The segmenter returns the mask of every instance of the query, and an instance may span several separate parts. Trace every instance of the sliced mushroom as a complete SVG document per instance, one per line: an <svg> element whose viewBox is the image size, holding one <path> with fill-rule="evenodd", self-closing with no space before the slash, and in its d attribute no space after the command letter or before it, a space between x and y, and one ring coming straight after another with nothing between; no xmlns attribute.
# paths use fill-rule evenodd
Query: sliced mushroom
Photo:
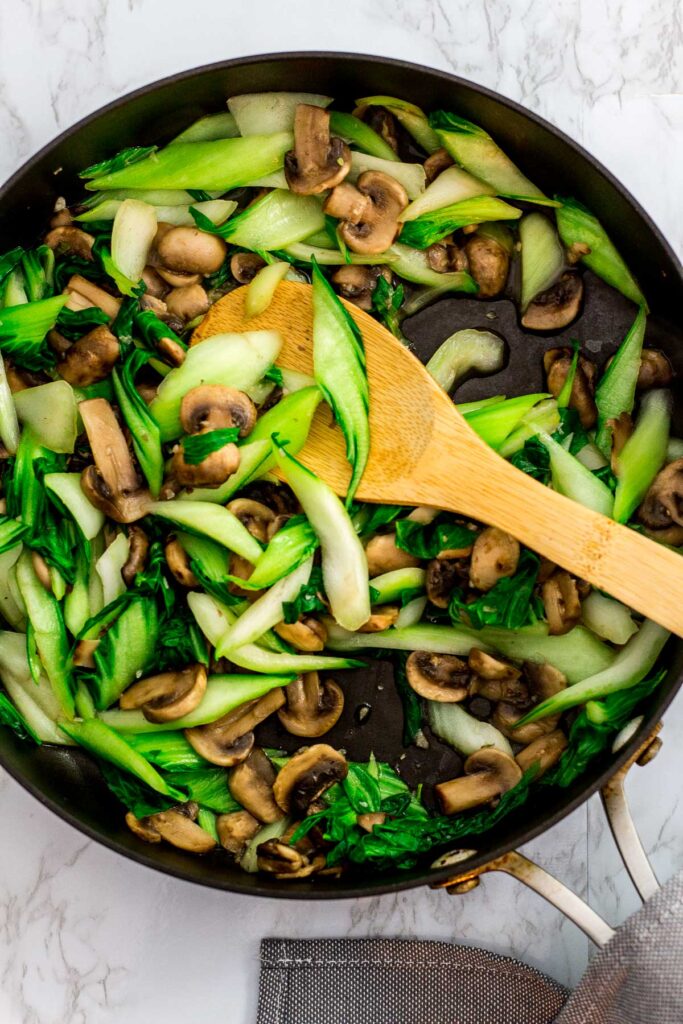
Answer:
<svg viewBox="0 0 683 1024"><path fill-rule="evenodd" d="M266 264L262 257L255 253L245 252L238 252L231 257L230 264L230 270L233 277L241 284L247 284L251 282L260 269L262 269Z"/></svg>
<svg viewBox="0 0 683 1024"><path fill-rule="evenodd" d="M77 642L73 652L72 661L74 666L89 668L95 668L94 653L100 643L100 639L82 639Z"/></svg>
<svg viewBox="0 0 683 1024"><path fill-rule="evenodd" d="M285 174L290 190L298 194L313 195L336 186L345 178L351 168L351 154L348 146L339 138L330 136L330 113L321 107L300 103L296 109L294 121L294 149L286 154L284 164Z"/></svg>
<svg viewBox="0 0 683 1024"><path fill-rule="evenodd" d="M398 137L399 129L397 120L391 112L382 106L368 105L355 108L354 115L369 125L390 147L394 152L398 154Z"/></svg>
<svg viewBox="0 0 683 1024"><path fill-rule="evenodd" d="M449 606L452 593L455 587L467 582L468 578L468 565L464 559L437 558L428 562L426 572L426 591L429 601L437 607L445 609Z"/></svg>
<svg viewBox="0 0 683 1024"><path fill-rule="evenodd" d="M344 779L348 771L348 765L343 755L328 744L317 744L297 752L279 772L273 787L273 794L278 805L284 812L303 816L307 811L310 804L316 801L335 783Z"/></svg>
<svg viewBox="0 0 683 1024"><path fill-rule="evenodd" d="M160 276L154 267L148 265L143 269L142 276L142 280L146 288L145 297L150 296L158 299L162 299L168 291L167 283Z"/></svg>
<svg viewBox="0 0 683 1024"><path fill-rule="evenodd" d="M240 437L244 437L252 431L257 415L254 404L248 396L237 389L221 385L201 385L189 390L182 399L180 410L180 420L184 431L189 434L194 434L212 430L239 427Z"/></svg>
<svg viewBox="0 0 683 1024"><path fill-rule="evenodd" d="M201 487L214 488L220 486L238 469L240 462L240 451L236 444L228 443L209 454L198 463L187 462L183 444L176 445L171 462L171 471L173 476L178 483L186 487Z"/></svg>
<svg viewBox="0 0 683 1024"><path fill-rule="evenodd" d="M10 391L14 394L32 387L45 383L46 379L36 374L13 365L10 360L5 359L5 370Z"/></svg>
<svg viewBox="0 0 683 1024"><path fill-rule="evenodd" d="M179 289L201 284L202 279L201 274L186 274L170 270L161 266L157 266L156 271L163 281L172 288Z"/></svg>
<svg viewBox="0 0 683 1024"><path fill-rule="evenodd" d="M279 880L306 878L322 869L325 865L325 857L323 853L313 851L303 852L287 842L283 839L271 839L259 845L257 852L257 865L259 870L272 875Z"/></svg>
<svg viewBox="0 0 683 1024"><path fill-rule="evenodd" d="M669 386L674 376L673 368L668 357L663 351L644 347L641 354L641 359L637 382L637 390L642 391Z"/></svg>
<svg viewBox="0 0 683 1024"><path fill-rule="evenodd" d="M77 311L82 309L94 307L102 309L110 319L114 319L118 314L122 300L115 298L109 293L80 275L73 275L69 280L64 290L68 297L66 304L66 308Z"/></svg>
<svg viewBox="0 0 683 1024"><path fill-rule="evenodd" d="M253 732L247 732L235 739L228 733L232 730L222 729L220 724L213 723L207 725L185 730L186 737L195 751L211 763L225 767L232 767L245 761L250 755L254 747L255 738Z"/></svg>
<svg viewBox="0 0 683 1024"><path fill-rule="evenodd" d="M289 624L282 622L276 625L274 629L279 636L298 650L308 652L316 652L324 649L327 639L327 631L325 625L314 617L306 616L296 622Z"/></svg>
<svg viewBox="0 0 683 1024"><path fill-rule="evenodd" d="M409 684L419 695L429 700L452 703L464 700L468 694L469 671L465 662L458 657L444 654L436 654L425 651L414 651L408 657L405 668Z"/></svg>
<svg viewBox="0 0 683 1024"><path fill-rule="evenodd" d="M155 250L161 265L169 270L186 274L195 274L208 275L217 271L222 265L227 253L227 246L223 239L216 235L205 232L196 227L186 226L176 226L165 232L161 238L155 238Z"/></svg>
<svg viewBox="0 0 683 1024"><path fill-rule="evenodd" d="M626 443L633 431L633 421L630 413L623 411L618 417L607 420L606 426L611 429L611 442L610 465L612 472L616 475L618 472L619 457Z"/></svg>
<svg viewBox="0 0 683 1024"><path fill-rule="evenodd" d="M143 488L124 435L109 402L101 398L82 401L79 408L95 463L84 470L81 477L81 487L90 502L117 522L129 523L141 518L146 514L150 499L149 492Z"/></svg>
<svg viewBox="0 0 683 1024"><path fill-rule="evenodd" d="M162 337L157 342L157 352L162 359L173 367L178 367L184 363L186 356L186 351L178 341L170 337Z"/></svg>
<svg viewBox="0 0 683 1024"><path fill-rule="evenodd" d="M517 729L517 723L526 712L512 704L501 702L496 705L492 718L492 724L506 736L518 743L528 744L539 738L556 730L561 715L548 716ZM523 666L524 677L527 683L532 704L540 703L566 688L567 680L564 674L548 663L527 662Z"/></svg>
<svg viewBox="0 0 683 1024"><path fill-rule="evenodd" d="M63 336L60 332L53 328L47 333L47 340L50 347L56 354L59 358L63 358L70 348L72 347L73 343Z"/></svg>
<svg viewBox="0 0 683 1024"><path fill-rule="evenodd" d="M357 816L357 823L359 827L368 832L372 833L376 825L381 826L386 820L386 814L383 812L369 812Z"/></svg>
<svg viewBox="0 0 683 1024"><path fill-rule="evenodd" d="M530 330L553 331L566 327L578 316L583 295L583 279L574 272L565 272L553 286L536 297L529 305L521 320L522 326Z"/></svg>
<svg viewBox="0 0 683 1024"><path fill-rule="evenodd" d="M591 429L597 422L597 409L594 398L597 376L597 368L591 360L580 354L576 370L569 402L570 407L577 411L581 423L584 429ZM572 349L565 347L547 350L543 357L544 368L547 376L547 388L556 399L561 392L571 368L573 357Z"/></svg>
<svg viewBox="0 0 683 1024"><path fill-rule="evenodd" d="M518 541L509 534L495 527L486 527L474 542L471 559L469 577L471 586L482 591L489 591L500 579L514 575L519 561L520 549Z"/></svg>
<svg viewBox="0 0 683 1024"><path fill-rule="evenodd" d="M221 846L233 855L236 860L240 859L244 852L247 844L257 833L261 827L260 822L247 811L241 810L216 816L216 828Z"/></svg>
<svg viewBox="0 0 683 1024"><path fill-rule="evenodd" d="M425 251L428 266L437 273L449 273L463 271L468 269L468 259L466 253L451 241L445 239L429 246Z"/></svg>
<svg viewBox="0 0 683 1024"><path fill-rule="evenodd" d="M146 842L151 843L161 843L161 835L155 827L150 823L148 818L139 819L130 811L125 814L125 822L128 827L137 837Z"/></svg>
<svg viewBox="0 0 683 1024"><path fill-rule="evenodd" d="M216 845L214 838L202 828L189 816L180 809L173 808L166 811L158 812L143 820L147 826L153 828L164 839L172 845L187 852L199 854L207 853L214 849Z"/></svg>
<svg viewBox="0 0 683 1024"><path fill-rule="evenodd" d="M399 606L389 605L378 605L373 607L371 615L369 619L359 627L357 631L361 633L373 633L382 631L388 629L395 624L399 616L400 610Z"/></svg>
<svg viewBox="0 0 683 1024"><path fill-rule="evenodd" d="M120 347L117 337L105 326L100 324L69 347L57 364L58 373L74 387L84 387L102 380L109 376L120 355Z"/></svg>
<svg viewBox="0 0 683 1024"><path fill-rule="evenodd" d="M339 233L349 249L357 253L372 254L384 252L394 241L400 228L398 217L408 204L408 196L402 185L386 173L378 171L365 171L359 177L355 187L345 183L333 189L323 206L324 212L340 219Z"/></svg>
<svg viewBox="0 0 683 1024"><path fill-rule="evenodd" d="M149 539L142 528L132 524L128 529L129 551L128 557L121 571L122 577L127 586L131 586L139 573L143 571L146 564L149 550Z"/></svg>
<svg viewBox="0 0 683 1024"><path fill-rule="evenodd" d="M372 297L379 277L384 275L385 279L391 280L391 273L384 267L347 264L338 269L332 276L331 280L337 287L340 295L352 302L360 308L368 311L372 310Z"/></svg>
<svg viewBox="0 0 683 1024"><path fill-rule="evenodd" d="M40 553L35 550L31 552L31 559L34 571L38 579L46 591L52 592L52 580L49 566Z"/></svg>
<svg viewBox="0 0 683 1024"><path fill-rule="evenodd" d="M511 756L494 747L485 747L469 756L464 765L464 775L436 786L435 793L440 802L443 813L449 815L461 812L493 801L516 785L522 777L522 772L519 766Z"/></svg>
<svg viewBox="0 0 683 1024"><path fill-rule="evenodd" d="M529 692L523 680L521 671L514 666L479 649L473 648L469 654L468 665L472 675L469 691L470 695L479 695L491 701L505 701L509 703L524 705L529 702Z"/></svg>
<svg viewBox="0 0 683 1024"><path fill-rule="evenodd" d="M470 273L478 285L478 298L495 298L504 290L508 278L510 263L510 252L494 238L475 232L469 236L465 244L465 251Z"/></svg>
<svg viewBox="0 0 683 1024"><path fill-rule="evenodd" d="M328 732L336 723L341 715L344 705L344 695L342 690L334 680L329 679L321 683L318 672L308 672L288 685L286 689L286 705L278 711L278 718L288 732L298 737L316 738Z"/></svg>
<svg viewBox="0 0 683 1024"><path fill-rule="evenodd" d="M558 570L541 586L541 595L549 628L549 634L554 635L562 635L568 632L579 622L581 615L581 605L576 580L563 570Z"/></svg>
<svg viewBox="0 0 683 1024"><path fill-rule="evenodd" d="M557 762L568 745L567 736L560 730L556 729L544 736L539 737L530 743L516 755L516 762L523 773L530 769L533 765L538 765L538 774L534 777L538 778Z"/></svg>
<svg viewBox="0 0 683 1024"><path fill-rule="evenodd" d="M426 176L427 184L431 184L444 170L453 165L454 161L445 148L439 148L424 161L424 168Z"/></svg>
<svg viewBox="0 0 683 1024"><path fill-rule="evenodd" d="M168 312L184 322L188 322L204 314L208 311L210 304L206 290L199 283L192 283L173 288L166 297L166 305Z"/></svg>
<svg viewBox="0 0 683 1024"><path fill-rule="evenodd" d="M177 539L173 538L166 543L164 550L167 564L171 572L177 581L183 586L191 589L199 586L198 581L191 569L189 557Z"/></svg>
<svg viewBox="0 0 683 1024"><path fill-rule="evenodd" d="M50 220L50 225L52 228L59 227L71 224L73 220L70 210L66 207L64 197L59 197L56 202L54 209L55 211ZM60 206L58 205L60 202L65 205Z"/></svg>
<svg viewBox="0 0 683 1024"><path fill-rule="evenodd" d="M368 543L365 548L370 578L392 570L418 566L421 560L396 546L396 533L389 533L374 536Z"/></svg>
<svg viewBox="0 0 683 1024"><path fill-rule="evenodd" d="M250 534L262 543L266 543L269 536L269 530L276 518L275 513L268 507L256 501L245 498L237 498L228 503L227 507L230 512L237 517Z"/></svg>
<svg viewBox="0 0 683 1024"><path fill-rule="evenodd" d="M207 685L207 673L204 665L197 663L180 670L166 672L140 680L128 688L120 697L119 704L122 709L141 709L146 719L151 722L162 723L176 720L194 711L199 705L205 694Z"/></svg>
<svg viewBox="0 0 683 1024"><path fill-rule="evenodd" d="M238 579L247 581L252 576L255 566L246 559L232 552L229 556L229 575ZM252 602L265 592L262 590L258 590L248 589L241 586L233 579L228 583L228 588L231 593Z"/></svg>
<svg viewBox="0 0 683 1024"><path fill-rule="evenodd" d="M638 517L645 526L654 531L665 530L674 525L683 526L683 458L672 461L657 474L638 510Z"/></svg>
<svg viewBox="0 0 683 1024"><path fill-rule="evenodd" d="M211 760L208 754L212 751L218 756L228 751L232 751L240 738L252 732L256 726L282 707L285 702L284 691L279 687L270 691L262 697L248 702L210 724L185 730L186 738L197 752ZM225 756L233 757L232 753Z"/></svg>
<svg viewBox="0 0 683 1024"><path fill-rule="evenodd" d="M93 247L96 237L71 224L54 227L45 237L44 243L51 249L71 252L82 259L93 260Z"/></svg>
<svg viewBox="0 0 683 1024"><path fill-rule="evenodd" d="M273 787L276 780L276 774L272 764L261 748L256 747L245 761L230 770L228 777L228 785L233 798L262 823L270 823L280 820L284 813L274 798Z"/></svg>

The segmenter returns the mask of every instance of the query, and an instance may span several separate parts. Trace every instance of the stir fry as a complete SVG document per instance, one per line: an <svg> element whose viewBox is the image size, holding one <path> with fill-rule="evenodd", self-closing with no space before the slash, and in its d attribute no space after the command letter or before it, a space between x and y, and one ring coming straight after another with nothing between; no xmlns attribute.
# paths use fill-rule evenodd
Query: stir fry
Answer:
<svg viewBox="0 0 683 1024"><path fill-rule="evenodd" d="M496 529L431 508L370 505L354 498L372 443L363 339L347 303L371 313L402 341L405 319L446 295L514 300L529 345L571 325L581 313L586 269L632 302L632 325L605 366L598 366L580 339L539 352L547 383L543 392L458 403L470 427L513 465L570 498L671 546L683 546L683 441L671 436L673 370L665 353L645 346L647 300L597 217L573 197L546 196L480 127L444 110L429 114L398 97L366 96L350 114L321 94L271 93L232 97L227 111L203 117L166 145L128 148L81 172L85 194L59 200L42 243L0 255L0 681L0 721L27 742L80 747L95 759L135 836L286 879L368 870L408 869L492 828L544 787L568 787L599 757L624 745L665 672L658 664L668 633ZM192 339L212 303L245 285L246 322L264 313L284 279L311 289L314 377L278 365L282 336L266 329ZM351 759L341 740L348 670L376 665L374 658L390 659L403 712L403 743L392 761ZM498 373L507 359L504 337L470 327L447 336L426 367L450 394L467 378ZM298 459L322 406L343 432L352 479L343 501ZM404 778L405 751L449 750L454 770L414 786Z"/></svg>

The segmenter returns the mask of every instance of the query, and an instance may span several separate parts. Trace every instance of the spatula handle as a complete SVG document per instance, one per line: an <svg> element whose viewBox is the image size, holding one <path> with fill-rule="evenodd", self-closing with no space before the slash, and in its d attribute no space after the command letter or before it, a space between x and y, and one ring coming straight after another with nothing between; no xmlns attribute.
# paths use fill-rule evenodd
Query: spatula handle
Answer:
<svg viewBox="0 0 683 1024"><path fill-rule="evenodd" d="M444 506L498 527L575 575L589 582L678 635L683 637L683 558L678 553L559 494L518 470L487 449L480 451L479 469L468 483L469 472L442 477L440 485Z"/></svg>

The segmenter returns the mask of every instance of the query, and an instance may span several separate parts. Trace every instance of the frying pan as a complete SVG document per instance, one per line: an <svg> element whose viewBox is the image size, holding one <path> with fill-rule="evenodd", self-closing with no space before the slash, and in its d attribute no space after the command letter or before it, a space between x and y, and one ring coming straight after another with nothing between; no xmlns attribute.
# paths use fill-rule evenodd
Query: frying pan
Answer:
<svg viewBox="0 0 683 1024"><path fill-rule="evenodd" d="M509 100L455 76L400 61L349 54L291 53L228 61L177 74L126 95L79 122L34 156L0 190L0 234L3 250L19 243L32 243L44 229L58 195L73 201L83 193L76 172L125 146L164 143L202 114L223 110L227 96L246 92L311 89L331 95L351 110L356 97L380 93L404 97L427 109L448 108L483 126L545 192L576 195L597 214L642 285L651 307L646 343L665 349L680 373L683 362L683 334L675 325L683 307L683 271L670 247L646 213L604 167L560 131ZM92 760L77 750L25 746L3 729L0 738L0 764L44 805L91 838L129 858L170 875L218 889L285 898L358 897L443 882L453 875L453 867L429 867L434 855L414 870L332 880L325 878L284 883L242 872L219 854L196 859L165 845L147 846L135 838L124 825L122 808L107 790ZM460 402L491 394L542 391L542 352L577 335L600 362L613 352L635 315L630 303L587 272L584 312L569 330L550 336L531 337L520 332L514 305L507 299L491 302L460 298L445 299L404 322L405 333L424 361L451 332L467 326L494 329L510 343L508 365L494 377L466 382L457 393ZM435 739L426 751L401 746L402 714L389 663L371 659L368 669L345 673L346 708L340 721L325 739L359 761L371 754L397 765L408 784L451 777L461 765L457 754ZM649 703L640 729L618 756L606 754L567 790L541 786L523 808L474 842L476 850L464 866L473 872L548 829L597 791L641 746L676 693L683 678L683 642L668 648L669 675ZM269 722L262 727L260 742L294 750L300 743ZM370 706L369 714L359 715L361 704Z"/></svg>

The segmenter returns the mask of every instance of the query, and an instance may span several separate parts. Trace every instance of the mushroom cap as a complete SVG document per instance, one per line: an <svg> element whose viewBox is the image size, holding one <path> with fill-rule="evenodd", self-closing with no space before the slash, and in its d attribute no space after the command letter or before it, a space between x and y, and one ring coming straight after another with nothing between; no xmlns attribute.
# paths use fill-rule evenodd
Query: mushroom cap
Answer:
<svg viewBox="0 0 683 1024"><path fill-rule="evenodd" d="M441 173L454 163L453 159L445 148L440 148L428 156L424 163L424 168L426 176L427 184L431 184Z"/></svg>
<svg viewBox="0 0 683 1024"><path fill-rule="evenodd" d="M358 628L357 632L364 633L369 633L380 632L389 628L395 624L399 616L400 610L398 606L390 605L378 605L373 608L369 619Z"/></svg>
<svg viewBox="0 0 683 1024"><path fill-rule="evenodd" d="M298 194L313 195L336 186L345 178L351 168L351 154L349 148L342 139L330 136L330 113L321 107L300 103L296 108L294 122L294 149L285 155L284 164L285 175L290 190Z"/></svg>
<svg viewBox="0 0 683 1024"><path fill-rule="evenodd" d="M446 273L463 271L468 269L468 259L465 252L452 242L445 239L429 246L425 251L428 266L437 273Z"/></svg>
<svg viewBox="0 0 683 1024"><path fill-rule="evenodd" d="M126 524L134 522L144 517L147 513L151 499L148 491L140 489L126 494L113 492L109 487L97 466L92 465L85 468L81 475L81 489L90 502L99 509L109 518L117 522Z"/></svg>
<svg viewBox="0 0 683 1024"><path fill-rule="evenodd" d="M671 382L674 376L674 371L668 356L661 349L643 348L637 382L637 388L640 392L654 388L667 387Z"/></svg>
<svg viewBox="0 0 683 1024"><path fill-rule="evenodd" d="M346 777L348 766L346 760L342 754L327 744L317 744L297 752L278 774L273 787L273 791L276 802L286 813L292 812L297 815L305 814L310 804L319 799L328 788Z"/></svg>
<svg viewBox="0 0 683 1024"><path fill-rule="evenodd" d="M523 706L529 704L529 693L526 685L521 678L522 673L518 668L475 648L470 651L468 664L473 676L469 689L470 695L478 695L492 701L504 701Z"/></svg>
<svg viewBox="0 0 683 1024"><path fill-rule="evenodd" d="M110 319L114 319L120 310L122 299L116 298L108 292L81 275L75 273L69 280L64 290L68 297L66 308L77 310L95 306L103 310Z"/></svg>
<svg viewBox="0 0 683 1024"><path fill-rule="evenodd" d="M168 722L181 718L195 710L201 702L206 691L207 681L207 673L204 665L197 663L178 671L170 671L142 679L130 686L120 697L119 704L122 709L134 709L141 708L146 719L158 723Z"/></svg>
<svg viewBox="0 0 683 1024"><path fill-rule="evenodd" d="M181 809L172 808L166 811L159 812L145 819L147 825L157 831L161 837L174 846L187 852L199 854L207 853L215 848L216 843L212 836L203 829Z"/></svg>
<svg viewBox="0 0 683 1024"><path fill-rule="evenodd" d="M155 239L155 249L159 260L163 267L180 273L205 275L215 273L221 266L227 253L227 246L224 239L191 226L174 226Z"/></svg>
<svg viewBox="0 0 683 1024"><path fill-rule="evenodd" d="M255 253L247 252L238 252L233 255L230 260L230 270L233 277L241 284L247 284L251 282L260 269L262 269L266 264L262 257Z"/></svg>
<svg viewBox="0 0 683 1024"><path fill-rule="evenodd" d="M253 731L247 732L235 739L228 735L226 740L226 730L221 730L220 726L216 727L216 722L208 725L185 729L185 736L195 751L211 763L225 767L232 767L245 761L252 752L255 740Z"/></svg>
<svg viewBox="0 0 683 1024"><path fill-rule="evenodd" d="M382 171L365 171L359 176L355 188L346 182L332 190L323 207L324 212L341 218L338 231L350 250L358 253L374 254L386 251L396 238L400 229L399 214L408 206L408 197L405 189L398 181Z"/></svg>
<svg viewBox="0 0 683 1024"><path fill-rule="evenodd" d="M538 778L557 762L568 745L567 737L562 730L556 729L546 735L540 736L532 741L516 755L516 761L521 771L525 772L534 765L538 765Z"/></svg>
<svg viewBox="0 0 683 1024"><path fill-rule="evenodd" d="M523 665L523 672L530 686L533 695L539 701L543 701L560 692L567 687L567 678L563 673L548 662L540 662L526 661Z"/></svg>
<svg viewBox="0 0 683 1024"><path fill-rule="evenodd" d="M510 253L495 239L475 232L466 239L465 250L470 273L478 285L478 298L493 298L499 295L505 287L508 276L510 264Z"/></svg>
<svg viewBox="0 0 683 1024"><path fill-rule="evenodd" d="M469 577L471 586L482 591L488 591L502 578L514 575L519 561L520 549L518 541L509 534L495 527L486 527L475 540L472 551Z"/></svg>
<svg viewBox="0 0 683 1024"><path fill-rule="evenodd" d="M95 466L86 467L81 478L81 486L88 499L115 521L127 523L145 516L150 499L148 492L143 489L125 437L110 403L101 398L87 400L80 403L79 410L93 455Z"/></svg>
<svg viewBox="0 0 683 1024"><path fill-rule="evenodd" d="M299 737L316 738L328 732L339 720L344 706L344 695L340 686L333 680L329 679L321 683L317 672L309 672L288 685L285 691L287 704L278 711L278 718L287 731Z"/></svg>
<svg viewBox="0 0 683 1024"><path fill-rule="evenodd" d="M150 823L149 818L138 819L130 810L125 816L125 822L129 829L139 838L146 842L153 843L160 843L162 837L158 830Z"/></svg>
<svg viewBox="0 0 683 1024"><path fill-rule="evenodd" d="M162 266L155 267L157 273L166 284L173 288L182 288L200 284L202 279L201 274L190 274L182 273L170 270Z"/></svg>
<svg viewBox="0 0 683 1024"><path fill-rule="evenodd" d="M591 429L597 423L597 409L594 398L597 376L597 369L594 363L587 357L580 355L576 369L569 402L571 408L577 411L581 423L584 429ZM544 355L543 361L547 379L547 388L556 399L560 394L570 371L573 359L573 352L568 346L548 350Z"/></svg>
<svg viewBox="0 0 683 1024"><path fill-rule="evenodd" d="M376 287L379 276L384 275L391 277L390 273L383 268L378 266L347 264L339 268L331 277L332 283L336 285L341 296L352 302L360 308L369 312L372 308L372 295Z"/></svg>
<svg viewBox="0 0 683 1024"><path fill-rule="evenodd" d="M128 528L129 550L128 558L120 571L126 586L131 586L138 574L144 570L149 550L149 540L146 533L141 527L131 524Z"/></svg>
<svg viewBox="0 0 683 1024"><path fill-rule="evenodd" d="M231 793L235 800L261 822L270 823L280 820L283 816L283 812L274 798L273 787L276 777L274 768L261 748L255 747L247 759L229 771L228 784Z"/></svg>
<svg viewBox="0 0 683 1024"><path fill-rule="evenodd" d="M183 586L189 588L195 588L199 586L198 581L191 569L189 557L178 540L172 537L166 544L164 550L167 564L175 579Z"/></svg>
<svg viewBox="0 0 683 1024"><path fill-rule="evenodd" d="M257 850L257 863L259 870L272 875L279 880L284 880L309 877L325 866L325 858L324 854L311 851L311 855L301 851L282 839L274 838L260 844Z"/></svg>
<svg viewBox="0 0 683 1024"><path fill-rule="evenodd" d="M193 282L174 287L167 295L165 300L168 313L184 322L192 320L208 311L210 304L206 291L199 283Z"/></svg>
<svg viewBox="0 0 683 1024"><path fill-rule="evenodd" d="M452 592L455 587L467 582L468 576L468 566L465 559L436 558L429 561L427 565L425 585L428 600L437 607L445 609L449 606Z"/></svg>
<svg viewBox="0 0 683 1024"><path fill-rule="evenodd" d="M92 251L95 241L95 237L75 225L69 224L54 227L45 237L44 242L50 249L60 249L72 252L83 259L94 260Z"/></svg>
<svg viewBox="0 0 683 1024"><path fill-rule="evenodd" d="M435 701L452 703L464 700L468 694L469 673L466 663L458 657L444 654L436 654L425 651L413 651L407 659L405 668L408 681L413 690L426 699Z"/></svg>
<svg viewBox="0 0 683 1024"><path fill-rule="evenodd" d="M204 730L210 729L215 737L220 736L220 741L224 748L231 748L239 738L252 731L257 725L283 706L285 699L284 691L278 687L270 691L262 697L249 701L225 715L209 725L185 730L189 742L194 745L196 736L205 736Z"/></svg>
<svg viewBox="0 0 683 1024"><path fill-rule="evenodd" d="M179 342L169 336L160 338L157 342L157 351L160 357L166 362L173 367L178 367L184 363L186 356L186 351Z"/></svg>
<svg viewBox="0 0 683 1024"><path fill-rule="evenodd" d="M57 370L63 379L75 387L84 387L102 380L109 376L120 355L120 347L117 337L104 325L99 325L90 331L69 347L57 364Z"/></svg>
<svg viewBox="0 0 683 1024"><path fill-rule="evenodd" d="M527 744L555 730L561 715L550 716L527 724L517 729L517 724L526 712L505 701L500 701L495 706L490 722L505 736L515 742Z"/></svg>
<svg viewBox="0 0 683 1024"><path fill-rule="evenodd" d="M243 854L247 844L261 828L260 822L246 810L240 810L229 813L218 815L216 819L216 828L221 846L232 854L237 861Z"/></svg>
<svg viewBox="0 0 683 1024"><path fill-rule="evenodd" d="M368 562L369 576L373 577L392 570L418 566L421 560L396 546L396 534L392 532L374 536L365 547L366 558Z"/></svg>
<svg viewBox="0 0 683 1024"><path fill-rule="evenodd" d="M683 459L677 459L665 466L656 476L638 510L638 517L643 524L651 530L667 530L674 525L683 526Z"/></svg>
<svg viewBox="0 0 683 1024"><path fill-rule="evenodd" d="M223 385L201 385L189 390L183 397L180 408L180 419L183 430L188 434L195 434L205 431L238 427L240 431L240 437L244 437L252 430L256 420L256 409L250 398L242 391Z"/></svg>
<svg viewBox="0 0 683 1024"><path fill-rule="evenodd" d="M619 460L620 454L633 431L633 421L631 416L627 411L622 411L616 418L608 419L606 425L611 431L611 441L610 464L613 473L618 476Z"/></svg>
<svg viewBox="0 0 683 1024"><path fill-rule="evenodd" d="M229 502L227 506L228 510L239 519L242 524L250 534L262 543L266 543L270 536L269 531L277 519L276 514L268 506L248 498L238 498Z"/></svg>
<svg viewBox="0 0 683 1024"><path fill-rule="evenodd" d="M492 801L518 783L522 776L522 771L512 756L494 747L484 747L471 755L464 763L464 775L437 785L435 790L444 814L457 813Z"/></svg>
<svg viewBox="0 0 683 1024"><path fill-rule="evenodd" d="M583 295L583 280L576 272L565 272L555 284L535 298L530 304L522 317L521 323L526 329L549 331L558 330L567 326L578 316Z"/></svg>
<svg viewBox="0 0 683 1024"><path fill-rule="evenodd" d="M558 570L547 580L542 584L541 595L549 628L550 635L562 635L570 631L578 622L581 616L581 605L576 580L563 570Z"/></svg>
<svg viewBox="0 0 683 1024"><path fill-rule="evenodd" d="M171 462L171 471L174 478L185 487L218 487L228 479L239 467L241 455L239 449L236 444L229 442L210 453L198 463L190 463L186 461L184 448L182 444L176 446Z"/></svg>
<svg viewBox="0 0 683 1024"><path fill-rule="evenodd" d="M283 639L300 651L311 652L318 652L324 649L327 639L327 630L323 622L311 616L306 616L291 624L281 622L274 627L274 631Z"/></svg>

